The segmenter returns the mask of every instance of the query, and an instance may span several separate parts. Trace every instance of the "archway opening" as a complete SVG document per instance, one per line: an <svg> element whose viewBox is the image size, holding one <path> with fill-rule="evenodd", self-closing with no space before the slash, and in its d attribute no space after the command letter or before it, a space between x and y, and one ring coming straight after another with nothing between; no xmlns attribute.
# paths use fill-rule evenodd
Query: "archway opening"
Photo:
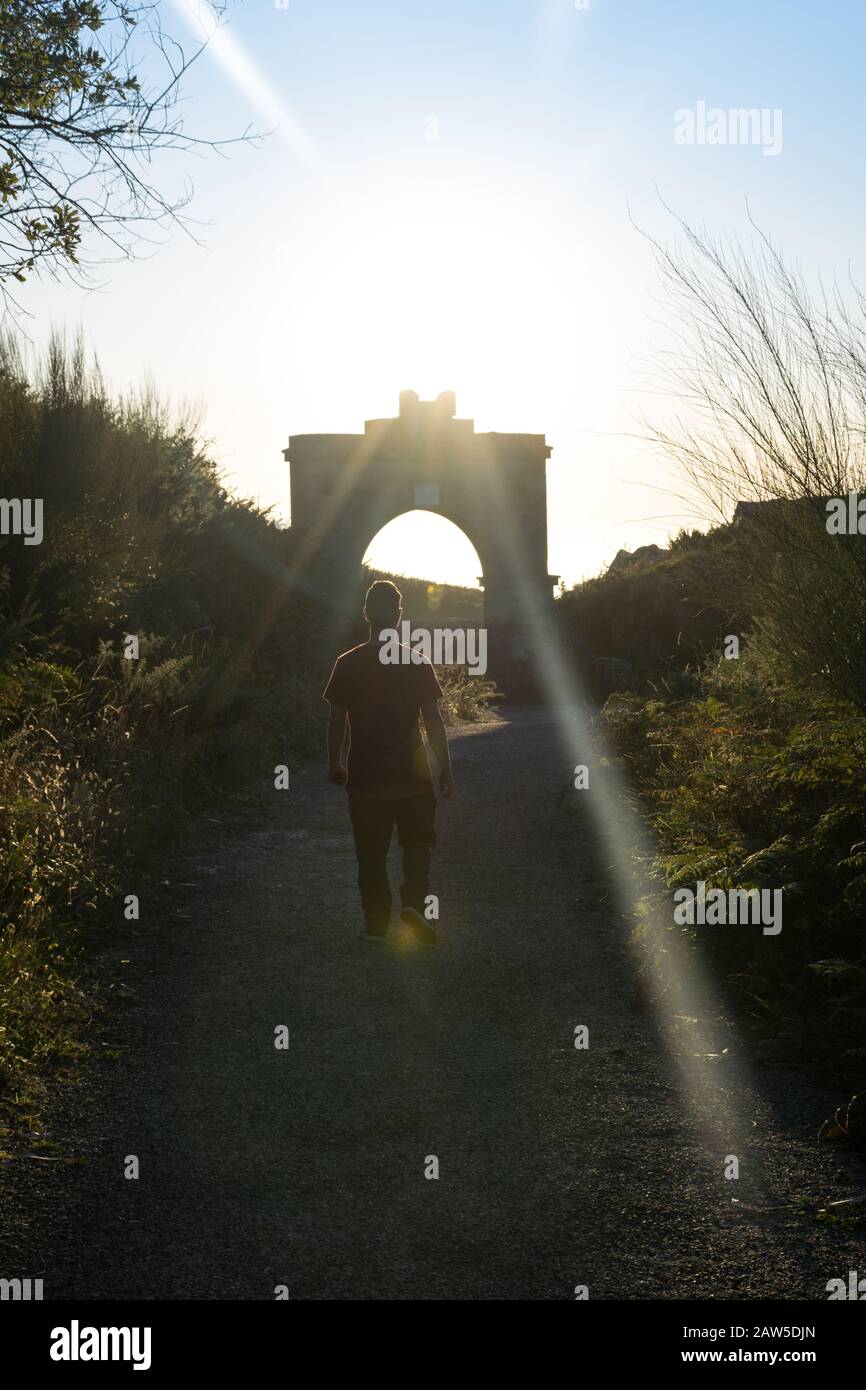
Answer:
<svg viewBox="0 0 866 1390"><path fill-rule="evenodd" d="M481 623L483 610L482 567L477 552L465 533L455 524L439 514L423 510L414 510L401 515L386 524L372 539L363 557L363 576L366 582L380 575L394 579L404 596L404 616L415 622L434 621L439 624L455 621Z"/></svg>

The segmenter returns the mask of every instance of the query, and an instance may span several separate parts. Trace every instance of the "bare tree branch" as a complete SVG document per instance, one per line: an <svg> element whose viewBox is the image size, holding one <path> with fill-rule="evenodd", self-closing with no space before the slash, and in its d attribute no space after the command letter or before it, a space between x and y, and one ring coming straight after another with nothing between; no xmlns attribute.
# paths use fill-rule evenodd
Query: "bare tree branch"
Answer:
<svg viewBox="0 0 866 1390"><path fill-rule="evenodd" d="M0 0L0 288L9 303L11 284L34 273L69 274L81 280L104 254L99 251L100 242L114 254L130 258L150 233L178 226L191 233L190 221L184 214L191 196L188 180L181 194L167 195L155 183L151 169L160 152L214 150L251 138L250 132L228 140L206 139L186 131L180 111L180 84L206 44L189 53L162 29L159 0ZM145 67L155 72L147 89L140 75ZM226 6L211 0L211 9L220 17Z"/></svg>

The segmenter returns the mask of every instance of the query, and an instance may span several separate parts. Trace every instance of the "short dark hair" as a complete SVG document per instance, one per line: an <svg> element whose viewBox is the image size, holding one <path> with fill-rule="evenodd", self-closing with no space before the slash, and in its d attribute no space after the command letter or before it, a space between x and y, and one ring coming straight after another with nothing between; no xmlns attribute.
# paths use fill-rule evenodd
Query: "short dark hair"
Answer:
<svg viewBox="0 0 866 1390"><path fill-rule="evenodd" d="M386 580L375 580L368 589L365 598L365 608L368 620L373 628L383 628L392 626L396 623L402 604L402 594L393 582Z"/></svg>

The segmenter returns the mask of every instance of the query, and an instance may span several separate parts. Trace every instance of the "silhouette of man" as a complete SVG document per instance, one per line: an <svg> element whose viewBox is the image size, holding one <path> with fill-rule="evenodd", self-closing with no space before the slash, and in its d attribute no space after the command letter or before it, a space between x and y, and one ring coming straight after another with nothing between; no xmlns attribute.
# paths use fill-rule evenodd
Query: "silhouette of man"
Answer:
<svg viewBox="0 0 866 1390"><path fill-rule="evenodd" d="M434 944L437 934L423 916L427 894L431 847L436 843L434 825L436 800L419 720L421 714L439 771L440 794L452 796L454 785L446 733L437 703L443 692L431 664L405 644L398 644L400 661L393 661L395 643L385 643L386 631L398 628L402 611L402 595L393 583L379 580L367 590L363 615L371 631L367 642L339 655L322 697L330 704L328 731L328 781L346 787L358 865L358 876L367 940L383 941L387 934L392 903L386 861L395 823L404 857L400 917L421 943ZM350 739L347 767L342 761L348 724Z"/></svg>

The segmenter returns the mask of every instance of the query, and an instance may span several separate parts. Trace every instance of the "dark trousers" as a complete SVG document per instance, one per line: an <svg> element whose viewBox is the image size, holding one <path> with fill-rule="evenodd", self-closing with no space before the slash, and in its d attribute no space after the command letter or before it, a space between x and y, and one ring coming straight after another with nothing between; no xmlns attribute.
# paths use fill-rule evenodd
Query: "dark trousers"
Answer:
<svg viewBox="0 0 866 1390"><path fill-rule="evenodd" d="M435 799L432 790L409 798L393 800L375 800L349 795L349 805L358 865L358 880L367 930L380 933L387 929L391 906L391 891L387 872L386 861L395 823L403 853L403 883L401 889L401 906L414 908L423 915L428 888L430 849L436 842L434 827L435 815Z"/></svg>

